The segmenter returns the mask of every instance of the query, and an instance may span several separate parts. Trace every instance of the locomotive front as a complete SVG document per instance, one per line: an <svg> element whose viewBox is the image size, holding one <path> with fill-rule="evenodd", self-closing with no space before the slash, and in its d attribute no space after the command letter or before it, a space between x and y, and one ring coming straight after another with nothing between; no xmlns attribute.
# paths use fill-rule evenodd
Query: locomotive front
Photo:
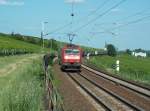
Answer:
<svg viewBox="0 0 150 111"><path fill-rule="evenodd" d="M78 46L67 46L63 48L62 49L61 54L62 52L61 61L61 68L64 70L80 70L81 66L82 52L80 47Z"/></svg>

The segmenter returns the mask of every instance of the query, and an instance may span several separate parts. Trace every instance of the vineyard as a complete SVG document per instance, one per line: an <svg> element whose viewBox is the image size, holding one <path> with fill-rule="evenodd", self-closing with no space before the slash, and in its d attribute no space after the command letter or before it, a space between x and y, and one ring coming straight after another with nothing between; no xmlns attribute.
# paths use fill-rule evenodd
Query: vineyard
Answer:
<svg viewBox="0 0 150 111"><path fill-rule="evenodd" d="M42 49L40 46L26 42L19 40L14 39L13 37L8 35L9 36L4 36L0 35L0 56L9 55L23 54L30 53L37 53L41 51Z"/></svg>

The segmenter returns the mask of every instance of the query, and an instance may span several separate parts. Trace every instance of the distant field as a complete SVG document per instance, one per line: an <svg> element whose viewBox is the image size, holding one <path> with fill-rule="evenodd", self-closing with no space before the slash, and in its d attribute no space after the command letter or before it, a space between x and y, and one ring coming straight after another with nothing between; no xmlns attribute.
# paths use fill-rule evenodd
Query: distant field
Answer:
<svg viewBox="0 0 150 111"><path fill-rule="evenodd" d="M149 56L148 58L138 58L127 55L121 55L117 57L103 56L99 57L95 57L91 58L89 62L93 64L102 69L104 69L115 74L117 74L122 77L137 81L140 81L141 82L150 84L150 60ZM114 65L116 61L116 60L120 60L120 72L118 73L116 73L114 69Z"/></svg>
<svg viewBox="0 0 150 111"><path fill-rule="evenodd" d="M0 35L0 55L13 55L17 54L32 53L36 53L41 51L42 49L40 46L29 43L22 41L14 39L10 36L4 36Z"/></svg>

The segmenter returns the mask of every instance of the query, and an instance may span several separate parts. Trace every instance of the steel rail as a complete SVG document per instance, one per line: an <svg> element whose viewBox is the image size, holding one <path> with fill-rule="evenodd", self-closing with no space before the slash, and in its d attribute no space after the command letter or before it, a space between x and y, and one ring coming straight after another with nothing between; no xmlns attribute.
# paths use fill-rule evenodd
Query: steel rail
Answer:
<svg viewBox="0 0 150 111"><path fill-rule="evenodd" d="M93 94L88 90L89 89L85 87L77 80L69 73L66 74L82 89L91 97L101 106L107 111L111 111L112 110L108 107L101 101Z"/></svg>
<svg viewBox="0 0 150 111"><path fill-rule="evenodd" d="M92 84L101 89L110 95L121 101L121 102L125 104L134 110L139 111L145 110L141 108L140 107L133 104L129 101L118 95L111 91L106 88L103 87L99 85L94 81L91 80L84 76L80 73L77 73Z"/></svg>
<svg viewBox="0 0 150 111"><path fill-rule="evenodd" d="M86 69L88 71L92 72L92 73L101 77L107 80L111 81L120 85L137 93L146 97L150 98L150 89L147 87L142 86L136 83L131 82L127 80L120 78L104 72L104 71L97 70L96 68L91 67L84 64L84 66L82 63L82 68ZM98 74L98 73L102 73L103 74ZM141 89L143 90L138 90ZM147 92L144 92L145 91Z"/></svg>

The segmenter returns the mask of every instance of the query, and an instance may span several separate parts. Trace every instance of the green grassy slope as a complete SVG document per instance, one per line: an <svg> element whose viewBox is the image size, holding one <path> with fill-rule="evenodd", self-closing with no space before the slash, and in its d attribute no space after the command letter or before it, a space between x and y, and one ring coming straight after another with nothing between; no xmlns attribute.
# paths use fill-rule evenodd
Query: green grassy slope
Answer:
<svg viewBox="0 0 150 111"><path fill-rule="evenodd" d="M41 52L42 48L40 46L26 42L19 40L13 39L13 37L9 36L4 36L0 35L0 55L7 55L14 54L12 55L17 54L30 53L34 53Z"/></svg>
<svg viewBox="0 0 150 111"><path fill-rule="evenodd" d="M0 36L0 42L1 46L0 44L0 49L23 49L31 51L38 51L39 49L40 48L42 47L36 45L25 42L24 41L16 40L8 36L6 37L7 36L4 37Z"/></svg>

